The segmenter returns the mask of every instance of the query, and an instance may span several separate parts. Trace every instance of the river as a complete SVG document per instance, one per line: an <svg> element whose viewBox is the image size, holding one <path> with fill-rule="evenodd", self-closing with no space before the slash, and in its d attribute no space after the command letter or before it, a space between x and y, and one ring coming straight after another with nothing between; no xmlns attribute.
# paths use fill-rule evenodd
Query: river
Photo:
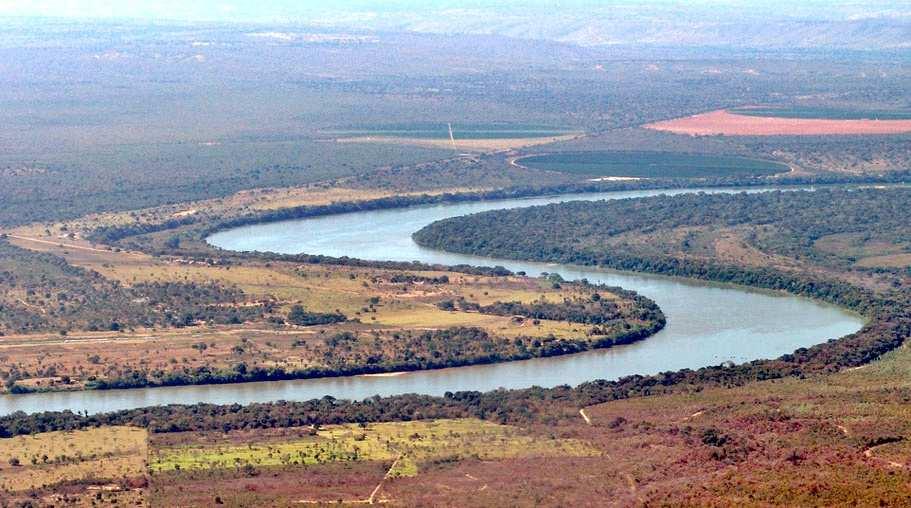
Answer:
<svg viewBox="0 0 911 508"><path fill-rule="evenodd" d="M773 357L857 331L863 324L863 318L839 308L792 295L670 277L601 270L592 268L483 258L424 249L412 242L411 233L436 220L484 211L574 200L619 199L688 192L744 192L740 189L691 189L667 191L639 191L568 195L439 205L361 212L246 226L213 234L208 242L224 249L318 254L376 260L418 261L443 264L499 265L531 275L554 271L569 279L582 279L632 289L656 301L667 317L667 326L654 336L630 345L560 357L378 376L359 376L271 382L98 391L43 393L0 396L0 414L68 409L92 413L174 403L244 404L280 400L305 400L330 395L337 398L361 399L374 395L413 393L440 395L448 391L571 385L595 379L612 379L631 374L646 374ZM768 189L752 188L746 192L759 192Z"/></svg>

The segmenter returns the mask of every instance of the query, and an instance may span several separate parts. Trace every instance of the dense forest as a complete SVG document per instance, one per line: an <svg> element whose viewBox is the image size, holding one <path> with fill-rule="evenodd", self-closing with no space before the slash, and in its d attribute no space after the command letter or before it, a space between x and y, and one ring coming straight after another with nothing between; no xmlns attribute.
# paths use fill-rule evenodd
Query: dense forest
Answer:
<svg viewBox="0 0 911 508"><path fill-rule="evenodd" d="M568 203L483 213L440 221L426 227L413 236L422 245L479 255L631 268L628 264L634 259L656 259L664 254L687 256L688 262L700 257L696 247L700 240L723 229L752 226L743 239L750 245L766 253L846 269L857 259L852 254L820 249L817 241L835 235L863 234L866 242L887 242L892 245L886 251L895 254L911 251L911 229L904 213L911 204L911 188L880 189L863 188L859 189L821 189L814 191L768 192L752 194L690 194L671 197L661 196L631 200ZM688 227L686 236L679 239L669 232Z"/></svg>

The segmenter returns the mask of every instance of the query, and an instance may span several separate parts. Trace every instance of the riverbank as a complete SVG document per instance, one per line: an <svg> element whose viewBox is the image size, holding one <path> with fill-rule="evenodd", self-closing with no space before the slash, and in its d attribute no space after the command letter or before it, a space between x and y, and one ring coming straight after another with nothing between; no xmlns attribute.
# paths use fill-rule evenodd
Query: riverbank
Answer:
<svg viewBox="0 0 911 508"><path fill-rule="evenodd" d="M177 388L95 391L87 398L75 393L72 398L33 393L34 407L108 408L133 407L137 404L217 401L261 401L318 397L328 394L341 398L362 398L377 394L420 392L435 394L466 389L489 390L499 387L518 388L535 385L581 384L595 377L616 378L638 373L646 374L774 357L820 342L820 338L845 335L863 324L852 316L796 298L747 291L743 289L697 284L682 280L533 264L511 263L511 271L531 274L558 271L566 278L637 288L640 292L660 297L659 306L666 311L670 326L648 340L599 353L588 353L534 360L411 373L393 378L346 378ZM447 207L403 209L374 212L364 222L373 234L358 234L359 228L337 221L357 219L358 215L336 216L307 220L308 240L319 244L308 252L321 252L322 246L350 245L350 240L339 239L337 235L364 240L355 250L369 260L375 251L385 259L422 260L426 264L472 265L495 264L490 260L420 250L411 242L410 234L434 218L427 213L463 215L480 207L527 206L536 202L524 199L507 202L460 204L457 211ZM322 264L288 264L274 260L251 265L181 265L182 273L227 276L242 284L261 283L283 273L282 285L272 286L285 292L290 280L299 280L302 289L328 276L348 301L352 291L368 283L371 292L389 283L388 298L411 286L409 302L427 297L437 286L415 279L392 283L393 272L376 280L388 281L375 286L376 268L364 268L352 273L350 266L334 267ZM350 315L377 317L378 324L402 324L400 306L373 305L377 312L364 313L355 300ZM234 346L207 348L203 354L192 350L192 342L186 345L193 361L207 361L209 354L229 354ZM466 296L488 292L487 302L509 295L490 292L491 287L464 290ZM11 410L33 407L24 397L6 403ZM459 315L438 309L426 315L436 321ZM285 340L255 339L249 342L261 345L250 354L260 354L267 340L277 346ZM104 261L80 257L104 274ZM108 272L114 276L132 276L146 271ZM238 231L238 238L256 239L249 231ZM610 193L603 197L614 199L637 195ZM738 320L725 319L735 305ZM432 276L464 277L450 271ZM152 264L148 271L166 271L161 265ZM283 239L267 229L266 237ZM504 316L495 322L508 323L512 319ZM559 201L577 196L545 198ZM519 333L527 328L513 323ZM603 196L585 194L589 199Z"/></svg>

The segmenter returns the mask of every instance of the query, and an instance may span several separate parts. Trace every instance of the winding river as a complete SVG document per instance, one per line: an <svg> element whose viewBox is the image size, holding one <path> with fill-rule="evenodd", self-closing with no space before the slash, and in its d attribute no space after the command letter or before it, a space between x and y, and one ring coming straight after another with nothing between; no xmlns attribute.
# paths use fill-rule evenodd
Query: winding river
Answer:
<svg viewBox="0 0 911 508"><path fill-rule="evenodd" d="M448 391L571 385L599 378L612 379L635 373L643 374L774 357L856 331L863 325L863 318L836 307L785 294L691 280L571 266L483 258L423 249L410 240L413 232L438 219L490 210L529 206L573 200L619 199L688 192L743 192L731 189L691 189L668 191L639 191L568 195L427 206L345 214L240 227L212 235L209 243L227 249L319 254L375 260L418 261L443 264L499 265L533 275L554 271L569 279L581 278L634 290L656 301L667 317L667 328L647 339L630 345L560 357L389 375L344 377L272 382L99 391L46 393L0 396L0 414L68 409L92 413L166 404L206 402L220 404L312 399L330 395L337 398L360 399L375 395L414 393L440 395ZM754 188L746 192L759 192L768 189Z"/></svg>

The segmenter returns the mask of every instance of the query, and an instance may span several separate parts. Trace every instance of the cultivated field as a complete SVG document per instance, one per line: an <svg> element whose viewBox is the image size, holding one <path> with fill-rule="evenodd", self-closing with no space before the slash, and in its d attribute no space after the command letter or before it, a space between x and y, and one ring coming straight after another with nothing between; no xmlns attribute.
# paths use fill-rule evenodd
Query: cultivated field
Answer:
<svg viewBox="0 0 911 508"><path fill-rule="evenodd" d="M546 138L577 132L572 129L541 125L521 124L503 124L499 123L483 124L470 124L452 123L452 136L457 140ZM448 141L450 137L448 124L444 122L438 123L420 123L364 127L327 131L327 133L340 137L370 136L421 139L442 139Z"/></svg>
<svg viewBox="0 0 911 508"><path fill-rule="evenodd" d="M560 135L562 136L519 138L494 138L472 139L456 139L454 143L448 139L434 139L412 138L381 136L362 136L347 138L338 138L337 143L374 143L408 145L440 149L454 149L459 151L475 153L480 152L501 151L546 144L573 139L577 135Z"/></svg>
<svg viewBox="0 0 911 508"><path fill-rule="evenodd" d="M768 107L754 106L750 107L731 108L728 111L734 114L741 115L764 117L791 118L841 120L911 120L911 112L907 111L897 110L856 109L827 107L800 106L782 107Z"/></svg>
<svg viewBox="0 0 911 508"><path fill-rule="evenodd" d="M453 124L451 139L448 123L415 123L372 127L358 127L349 129L326 131L333 135L339 143L388 143L410 145L475 152L510 149L544 144L570 139L582 133L571 129L537 125L513 124Z"/></svg>
<svg viewBox="0 0 911 508"><path fill-rule="evenodd" d="M737 114L727 110L718 110L686 117L646 124L645 128L674 133L696 136L725 135L731 136L840 135L893 134L911 132L911 119L894 120L842 119L769 117L756 115Z"/></svg>

